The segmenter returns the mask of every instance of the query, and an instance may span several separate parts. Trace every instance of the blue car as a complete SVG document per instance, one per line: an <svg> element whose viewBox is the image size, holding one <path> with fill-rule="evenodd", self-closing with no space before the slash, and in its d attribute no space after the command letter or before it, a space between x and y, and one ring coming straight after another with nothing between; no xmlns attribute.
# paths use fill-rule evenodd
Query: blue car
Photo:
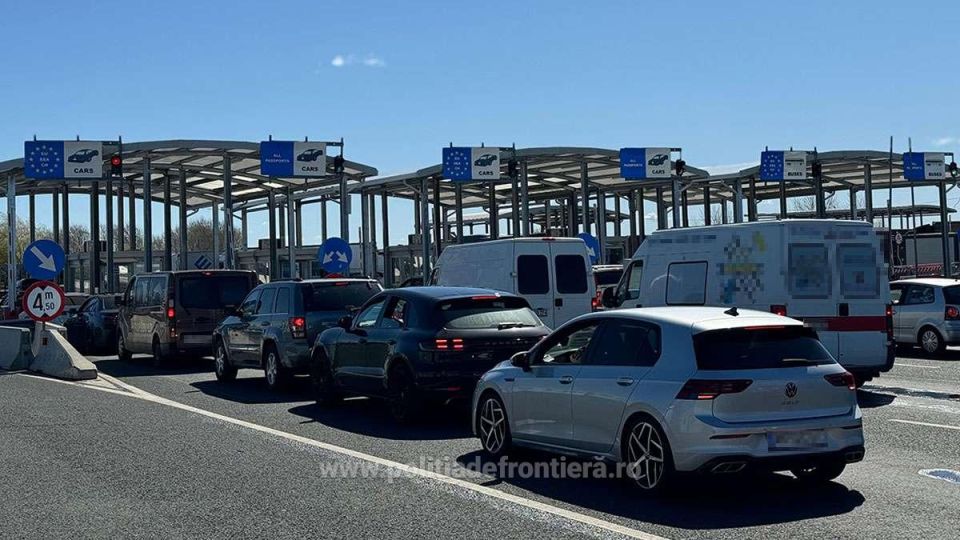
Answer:
<svg viewBox="0 0 960 540"><path fill-rule="evenodd" d="M669 154L656 154L655 156L648 160L648 165L653 166L659 166L665 163L669 158Z"/></svg>
<svg viewBox="0 0 960 540"><path fill-rule="evenodd" d="M92 161L94 157L98 156L99 154L98 150L88 149L81 149L69 156L67 159L68 162L79 163L86 163Z"/></svg>
<svg viewBox="0 0 960 540"><path fill-rule="evenodd" d="M477 166L488 166L498 159L498 156L494 154L482 154L479 158L475 160L474 164Z"/></svg>
<svg viewBox="0 0 960 540"><path fill-rule="evenodd" d="M316 161L324 155L324 151L320 149L310 149L300 153L297 157L297 161Z"/></svg>

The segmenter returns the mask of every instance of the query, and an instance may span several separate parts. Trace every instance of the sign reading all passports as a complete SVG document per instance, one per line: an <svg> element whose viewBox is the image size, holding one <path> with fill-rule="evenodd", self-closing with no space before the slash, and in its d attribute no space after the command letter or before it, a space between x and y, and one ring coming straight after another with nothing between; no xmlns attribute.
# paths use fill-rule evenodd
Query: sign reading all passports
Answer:
<svg viewBox="0 0 960 540"><path fill-rule="evenodd" d="M670 158L671 148L621 148L620 153L621 178L638 180L647 179L669 179L671 175L671 162Z"/></svg>
<svg viewBox="0 0 960 540"><path fill-rule="evenodd" d="M314 177L325 176L327 160L326 142L274 141L261 141L260 146L261 173L266 176L289 177Z"/></svg>
<svg viewBox="0 0 960 540"><path fill-rule="evenodd" d="M807 167L806 160L806 152L802 151L764 151L761 153L760 172L760 180L767 181L802 180L806 179L806 171Z"/></svg>
<svg viewBox="0 0 960 540"><path fill-rule="evenodd" d="M24 177L38 179L99 179L103 176L102 171L103 156L102 151L102 143L98 141L26 141L24 147Z"/></svg>

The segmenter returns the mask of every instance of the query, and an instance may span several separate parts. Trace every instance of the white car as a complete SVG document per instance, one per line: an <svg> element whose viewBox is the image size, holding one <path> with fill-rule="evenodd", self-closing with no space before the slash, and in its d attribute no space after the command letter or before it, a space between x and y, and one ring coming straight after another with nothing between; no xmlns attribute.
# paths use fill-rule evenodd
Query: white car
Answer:
<svg viewBox="0 0 960 540"><path fill-rule="evenodd" d="M709 307L663 307L599 312L581 316L562 326L527 352L520 353L485 374L474 391L473 428L487 454L500 458L513 445L598 457L623 464L626 475L643 490L658 491L671 484L678 472L733 473L746 469L789 470L803 481L828 481L840 476L846 465L864 459L862 416L857 403L854 377L838 364L817 338L815 331L792 319L766 312Z"/></svg>

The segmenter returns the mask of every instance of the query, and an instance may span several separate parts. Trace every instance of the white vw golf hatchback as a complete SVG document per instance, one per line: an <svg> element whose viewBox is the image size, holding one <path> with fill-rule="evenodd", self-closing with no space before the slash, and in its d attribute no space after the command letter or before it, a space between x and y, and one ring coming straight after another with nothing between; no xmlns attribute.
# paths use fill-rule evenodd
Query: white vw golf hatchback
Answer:
<svg viewBox="0 0 960 540"><path fill-rule="evenodd" d="M623 464L623 472L644 491L658 491L671 484L678 472L733 473L747 469L788 470L803 481L828 481L840 475L846 464L863 460L864 448L861 412L857 404L854 378L838 364L818 340L815 331L792 319L760 311L702 307L663 307L601 312L581 316L562 326L526 353L520 353L485 374L475 390L473 407L474 429L486 452L499 458L512 444L588 456L597 456Z"/></svg>

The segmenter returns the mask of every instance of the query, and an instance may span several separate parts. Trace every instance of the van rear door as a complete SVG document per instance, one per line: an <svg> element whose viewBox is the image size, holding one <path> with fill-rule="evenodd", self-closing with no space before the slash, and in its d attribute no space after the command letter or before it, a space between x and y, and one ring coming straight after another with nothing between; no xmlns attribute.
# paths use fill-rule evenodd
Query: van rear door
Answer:
<svg viewBox="0 0 960 540"><path fill-rule="evenodd" d="M596 290L596 284L592 277L592 269L585 246L579 242L548 242L551 247L551 258L555 286L553 306L554 312L554 323L556 327L578 316L592 311Z"/></svg>
<svg viewBox="0 0 960 540"><path fill-rule="evenodd" d="M886 312L890 300L882 270L880 249L876 241L865 242L847 241L837 244L836 250L839 272L838 318L834 324L838 337L840 356L836 359L846 367L855 369L860 368L876 369L884 366L887 361L887 343L889 339Z"/></svg>
<svg viewBox="0 0 960 540"><path fill-rule="evenodd" d="M551 328L556 328L554 304L554 287L550 248L548 242L515 242L514 258L516 282L515 292L527 300L533 310L545 325ZM491 269L492 273L497 270Z"/></svg>
<svg viewBox="0 0 960 540"><path fill-rule="evenodd" d="M835 359L840 360L839 337L837 332L829 328L828 321L837 315L838 304L835 300L838 294L835 284L835 252L833 244L823 237L801 236L795 234L790 236L783 254L785 265L787 269L785 302L786 316L801 320L817 331L820 341ZM778 304L772 304L771 311L779 311Z"/></svg>
<svg viewBox="0 0 960 540"><path fill-rule="evenodd" d="M217 272L187 272L175 274L175 288L174 292L176 324L184 345L212 345L212 333L218 323L239 306L248 293L254 288L255 284L251 273L245 271L235 272L215 271Z"/></svg>

